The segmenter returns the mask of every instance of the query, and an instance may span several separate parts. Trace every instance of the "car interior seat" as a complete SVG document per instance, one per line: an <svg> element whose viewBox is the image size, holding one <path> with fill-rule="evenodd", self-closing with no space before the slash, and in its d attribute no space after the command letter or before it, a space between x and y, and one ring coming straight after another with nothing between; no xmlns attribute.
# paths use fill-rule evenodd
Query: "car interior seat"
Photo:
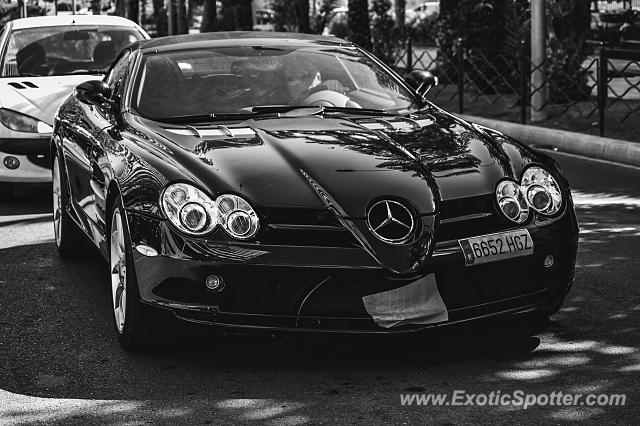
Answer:
<svg viewBox="0 0 640 426"><path fill-rule="evenodd" d="M39 43L34 42L19 50L16 54L16 61L18 72L20 74L45 75L46 54L44 48Z"/></svg>
<svg viewBox="0 0 640 426"><path fill-rule="evenodd" d="M108 67L114 60L118 53L115 43L112 41L103 41L98 43L94 49L93 54L93 61L95 65L96 69L100 69Z"/></svg>

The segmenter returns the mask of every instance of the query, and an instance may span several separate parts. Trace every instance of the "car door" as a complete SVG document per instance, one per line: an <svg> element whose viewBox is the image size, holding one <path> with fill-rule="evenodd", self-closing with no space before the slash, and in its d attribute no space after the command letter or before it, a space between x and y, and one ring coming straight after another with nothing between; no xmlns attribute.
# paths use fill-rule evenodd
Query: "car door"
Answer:
<svg viewBox="0 0 640 426"><path fill-rule="evenodd" d="M104 150L99 135L114 124L115 118L113 109L109 104L99 105L87 103L76 100L67 110L67 117L72 117L63 126L62 132L67 171L71 189L71 194L74 207L77 216L85 230L97 241L104 232L104 221L101 214L104 204L105 189L104 184L104 175L98 164L98 159L104 155ZM130 53L126 51L117 59L118 63L113 67L105 78L108 84L113 87L114 82L127 66Z"/></svg>
<svg viewBox="0 0 640 426"><path fill-rule="evenodd" d="M93 194L94 204L94 216L100 235L104 235L106 231L106 221L107 209L106 200L108 192L108 185L113 177L110 157L115 158L112 154L119 149L120 133L119 122L129 76L135 61L135 54L125 50L116 60L105 78L105 82L109 85L111 94L110 101L113 106L105 108L95 108L92 120L101 127L94 135L93 144L90 160L92 171L90 182Z"/></svg>

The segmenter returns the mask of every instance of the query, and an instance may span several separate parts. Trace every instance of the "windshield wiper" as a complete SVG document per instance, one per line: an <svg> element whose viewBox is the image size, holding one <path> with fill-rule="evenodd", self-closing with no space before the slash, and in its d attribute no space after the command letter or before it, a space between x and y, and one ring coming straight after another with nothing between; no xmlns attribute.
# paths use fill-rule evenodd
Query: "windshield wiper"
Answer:
<svg viewBox="0 0 640 426"><path fill-rule="evenodd" d="M388 112L384 110L380 109L361 108L351 107L331 107L327 106L323 108L325 113L342 113L352 115L382 116L397 116L397 114Z"/></svg>
<svg viewBox="0 0 640 426"><path fill-rule="evenodd" d="M257 114L276 114L281 117L292 117L314 115L322 114L324 107L318 106L289 105L266 105L264 106L255 106L251 108L252 113Z"/></svg>
<svg viewBox="0 0 640 426"><path fill-rule="evenodd" d="M150 118L155 121L170 123L181 124L203 122L211 122L231 120L246 120L255 117L255 113L213 113L209 114L203 114L185 115L156 118Z"/></svg>
<svg viewBox="0 0 640 426"><path fill-rule="evenodd" d="M276 106L259 106L253 107L251 111L255 113L275 113L282 117L294 117L314 115L322 115L328 113L341 113L351 115L384 116L395 116L398 114L390 113L380 109L376 109L349 107L319 106L294 106L288 105Z"/></svg>
<svg viewBox="0 0 640 426"><path fill-rule="evenodd" d="M175 124L182 124L202 122L210 122L234 120L245 120L258 117L291 118L329 114L361 115L370 116L397 116L397 114L391 113L378 109L357 108L349 107L308 106L274 105L275 106L256 106L251 108L250 112L215 113L186 115L158 118L150 118L156 121Z"/></svg>

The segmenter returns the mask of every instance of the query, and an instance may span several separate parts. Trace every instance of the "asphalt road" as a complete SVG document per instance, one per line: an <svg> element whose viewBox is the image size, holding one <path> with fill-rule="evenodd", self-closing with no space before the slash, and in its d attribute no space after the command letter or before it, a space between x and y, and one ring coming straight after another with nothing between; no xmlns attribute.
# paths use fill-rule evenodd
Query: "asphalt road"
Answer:
<svg viewBox="0 0 640 426"><path fill-rule="evenodd" d="M105 266L94 256L80 262L61 262L54 249L47 190L29 190L23 199L11 204L0 203L0 423L119 424L161 423L294 425L299 424L424 424L487 424L591 422L596 424L635 423L640 413L640 257L640 170L554 153L571 180L581 228L576 284L563 309L554 317L548 330L530 338L516 338L501 333L466 331L401 340L374 338L280 338L245 336L218 336L205 329L177 329L177 344L153 352L134 354L121 350L113 335ZM521 406L482 405L480 394L508 394L517 390L527 394L562 392L566 394L626 394L626 406ZM400 404L401 393L443 393L452 399L456 390L474 394L476 405L410 406Z"/></svg>

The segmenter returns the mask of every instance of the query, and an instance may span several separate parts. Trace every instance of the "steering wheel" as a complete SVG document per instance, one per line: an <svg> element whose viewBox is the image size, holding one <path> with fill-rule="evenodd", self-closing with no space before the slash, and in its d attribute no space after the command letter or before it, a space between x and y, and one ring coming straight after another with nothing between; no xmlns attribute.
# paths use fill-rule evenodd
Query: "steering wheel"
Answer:
<svg viewBox="0 0 640 426"><path fill-rule="evenodd" d="M358 108L362 108L362 106L352 100L346 95L333 90L321 89L314 92L306 96L302 102L303 105L311 105L324 106L337 107Z"/></svg>

